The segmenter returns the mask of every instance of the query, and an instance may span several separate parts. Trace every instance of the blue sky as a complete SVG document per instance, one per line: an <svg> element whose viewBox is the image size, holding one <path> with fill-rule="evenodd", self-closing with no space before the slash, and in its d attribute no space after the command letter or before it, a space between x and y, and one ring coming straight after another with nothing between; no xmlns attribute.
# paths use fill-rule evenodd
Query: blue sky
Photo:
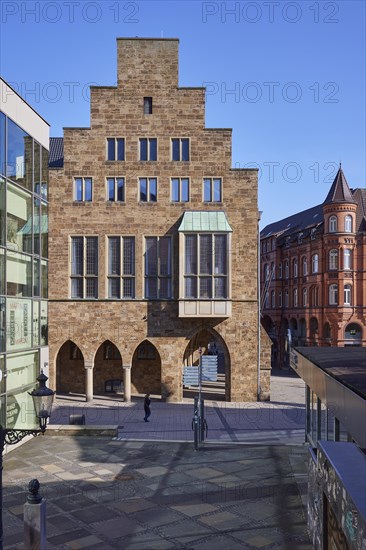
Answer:
<svg viewBox="0 0 366 550"><path fill-rule="evenodd" d="M101 2L74 0L21 2L4 0L1 4L0 73L51 125L51 136L62 136L62 126L89 126L88 84L113 85L116 80L116 37L174 37L180 39L180 86L207 86L206 127L233 127L233 167L256 166L260 167L259 192L259 208L263 211L262 226L324 201L340 160L350 187L365 187L365 1L249 1L241 2L161 1L131 1L105 0Z"/></svg>

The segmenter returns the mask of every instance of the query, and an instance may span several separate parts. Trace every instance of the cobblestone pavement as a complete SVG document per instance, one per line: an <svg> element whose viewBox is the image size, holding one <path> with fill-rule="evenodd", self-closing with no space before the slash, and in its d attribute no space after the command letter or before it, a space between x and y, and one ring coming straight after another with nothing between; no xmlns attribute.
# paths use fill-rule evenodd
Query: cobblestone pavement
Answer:
<svg viewBox="0 0 366 550"><path fill-rule="evenodd" d="M153 550L182 548L190 550L256 549L267 550L311 550L306 530L307 448L304 444L304 384L295 374L279 372L272 379L271 402L234 404L216 401L206 403L206 414L209 426L209 438L198 452L193 450L191 425L192 415L192 399L176 405L153 400L151 422L143 423L142 400L136 397L129 405L117 399L99 398L87 404L78 396L58 398L52 422L68 424L70 414L85 413L87 425L119 425L118 438L46 436L33 439L4 456L4 549L22 549L23 529L22 517L28 481L36 476L40 480L42 493L47 499L47 523L48 549Z"/></svg>

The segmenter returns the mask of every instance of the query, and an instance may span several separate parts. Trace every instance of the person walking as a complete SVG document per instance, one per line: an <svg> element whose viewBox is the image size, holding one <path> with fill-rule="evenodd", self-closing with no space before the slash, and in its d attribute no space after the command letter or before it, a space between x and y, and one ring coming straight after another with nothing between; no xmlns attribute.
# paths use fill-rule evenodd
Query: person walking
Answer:
<svg viewBox="0 0 366 550"><path fill-rule="evenodd" d="M144 420L145 422L149 422L148 418L149 418L151 414L150 405L151 404L150 395L148 392L145 396L144 401L144 407L145 415Z"/></svg>

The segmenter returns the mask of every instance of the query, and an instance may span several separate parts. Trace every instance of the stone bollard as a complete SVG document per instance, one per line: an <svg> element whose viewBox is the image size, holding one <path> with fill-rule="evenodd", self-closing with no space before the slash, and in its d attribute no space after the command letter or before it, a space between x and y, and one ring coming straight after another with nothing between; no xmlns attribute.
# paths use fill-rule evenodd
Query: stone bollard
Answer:
<svg viewBox="0 0 366 550"><path fill-rule="evenodd" d="M24 505L24 550L46 550L46 499L43 499L41 495L38 494L40 483L36 478L30 481L28 486L29 490L27 497L27 501Z"/></svg>

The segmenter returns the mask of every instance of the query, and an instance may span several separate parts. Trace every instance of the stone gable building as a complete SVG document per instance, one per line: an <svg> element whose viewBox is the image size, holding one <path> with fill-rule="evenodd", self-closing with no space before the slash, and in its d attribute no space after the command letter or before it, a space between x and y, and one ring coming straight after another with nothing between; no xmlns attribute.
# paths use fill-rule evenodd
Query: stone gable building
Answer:
<svg viewBox="0 0 366 550"><path fill-rule="evenodd" d="M262 313L262 323L273 342L272 363L278 366L288 364L286 341L290 333L293 346L366 346L366 190L362 188L350 189L341 166L323 203L266 226L261 233L261 261Z"/></svg>
<svg viewBox="0 0 366 550"><path fill-rule="evenodd" d="M88 401L93 395L120 389L122 380L126 399L133 393L152 392L172 401L180 401L183 394L182 365L197 365L200 346L205 354L214 349L225 377L225 399L232 401L254 400L269 393L268 346L265 333L261 349L258 338L257 242L258 238L257 175L256 169L231 169L231 129L205 128L205 88L178 87L178 39L126 39L117 39L118 69L118 86L92 86L90 128L64 128L64 137L50 139L50 244L49 303L51 383L61 392L85 393ZM259 371L260 356L265 363Z"/></svg>

